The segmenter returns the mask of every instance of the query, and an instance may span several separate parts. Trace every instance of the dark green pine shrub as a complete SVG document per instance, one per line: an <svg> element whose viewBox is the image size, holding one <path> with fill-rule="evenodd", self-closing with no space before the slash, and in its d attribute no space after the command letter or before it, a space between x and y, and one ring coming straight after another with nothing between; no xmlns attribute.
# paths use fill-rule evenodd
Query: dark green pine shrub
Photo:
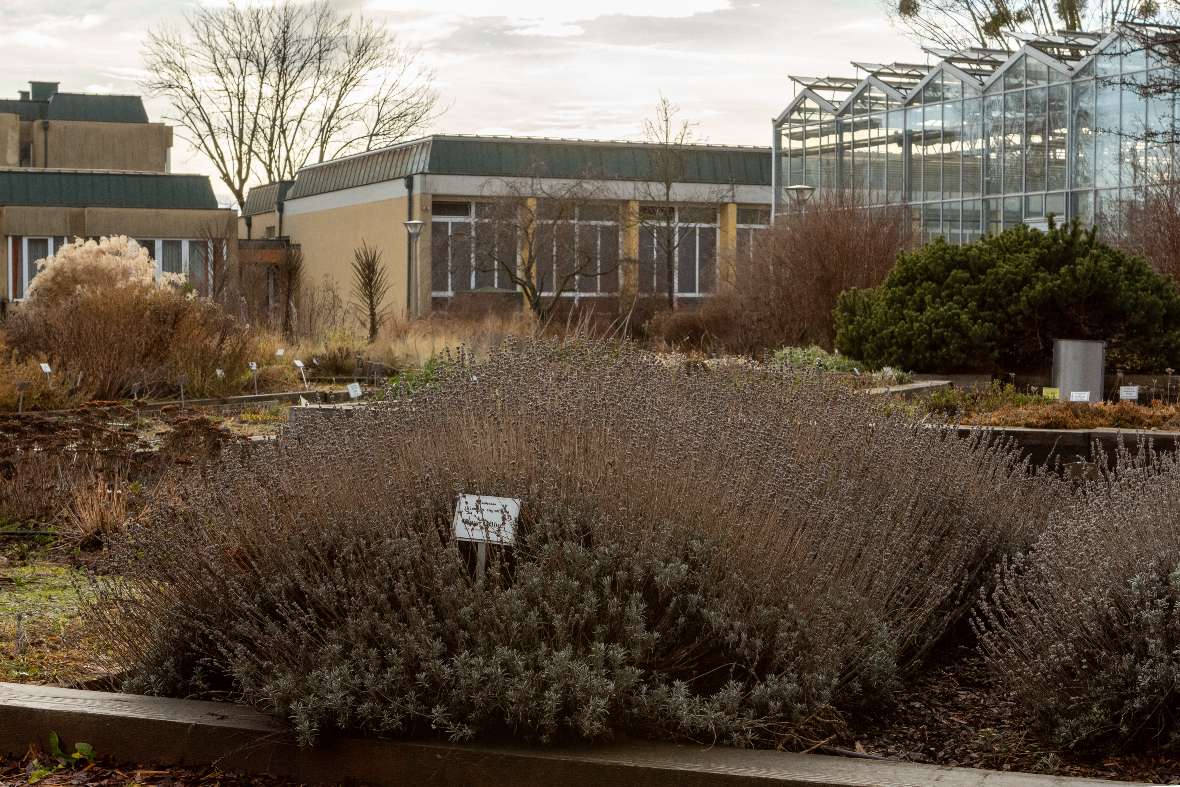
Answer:
<svg viewBox="0 0 1180 787"><path fill-rule="evenodd" d="M1135 371L1156 371L1180 365L1180 296L1173 281L1152 271L1144 260L1109 246L1075 223L1042 232L1021 226L964 246L953 246L940 239L920 249L900 255L896 266L879 288L845 291L836 307L837 347L844 354L875 365L888 365L918 371L1038 370L1050 366L1054 339L1095 339L1108 341L1108 362Z"/></svg>
<svg viewBox="0 0 1180 787"><path fill-rule="evenodd" d="M1032 550L1002 567L995 588L982 602L975 618L983 653L1001 682L1018 695L1060 745L1087 752L1116 751L1151 745L1180 751L1180 522L1180 464L1176 455L1153 458L1150 466L1129 467L1125 459L1116 474L1090 486L1081 498L1053 516Z"/></svg>
<svg viewBox="0 0 1180 787"><path fill-rule="evenodd" d="M776 367L685 365L612 344L507 345L482 362L461 358L438 365L429 385L391 390L381 406L342 415L270 445L253 445L197 472L187 468L110 550L94 611L120 661L135 670L129 689L183 696L227 692L291 721L306 743L337 731L368 734L600 739L618 732L728 744L803 747L827 735L834 712L881 700L969 609L979 585L1004 553L1031 537L1061 486L1029 472L1007 448L908 423L903 414L816 375ZM523 507L517 545L492 549L485 577L476 576L471 545L456 543L449 529L457 492L518 497Z"/></svg>

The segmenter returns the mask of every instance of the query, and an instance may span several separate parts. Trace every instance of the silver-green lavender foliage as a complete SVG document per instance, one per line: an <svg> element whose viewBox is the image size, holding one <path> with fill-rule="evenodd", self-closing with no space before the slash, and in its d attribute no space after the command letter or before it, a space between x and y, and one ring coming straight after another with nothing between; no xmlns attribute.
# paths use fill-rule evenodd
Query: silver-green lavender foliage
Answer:
<svg viewBox="0 0 1180 787"><path fill-rule="evenodd" d="M1002 566L994 590L982 601L975 619L983 652L997 675L1035 711L1043 727L1064 746L1086 750L1120 750L1148 744L1177 748L1180 743L1180 465L1176 456L1141 453L1138 462L1122 455L1117 470L1085 488L1079 498L1055 514L1033 548Z"/></svg>
<svg viewBox="0 0 1180 787"><path fill-rule="evenodd" d="M704 368L604 343L508 344L484 361L452 357L416 390L391 390L382 406L335 418L269 446L254 446L179 477L113 551L98 600L123 659L137 668L133 688L162 693L228 692L291 720L306 743L337 730L385 735L436 734L458 739L507 733L540 740L605 738L619 731L734 745L801 745L834 707L841 710L888 695L906 671L959 620L996 560L1044 517L1058 487L1024 467L1006 448L905 421L874 400L818 378L767 367ZM524 501L517 545L492 551L486 577L477 579L469 546L455 544L448 529L459 492L516 497Z"/></svg>

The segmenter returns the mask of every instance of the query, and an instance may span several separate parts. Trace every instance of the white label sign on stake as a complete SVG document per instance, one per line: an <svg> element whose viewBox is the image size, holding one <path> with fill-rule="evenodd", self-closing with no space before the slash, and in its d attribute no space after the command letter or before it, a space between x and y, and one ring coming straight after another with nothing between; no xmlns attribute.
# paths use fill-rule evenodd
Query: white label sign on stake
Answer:
<svg viewBox="0 0 1180 787"><path fill-rule="evenodd" d="M458 499L453 523L454 535L457 540L481 543L510 544L514 542L516 525L520 514L520 500L516 499L475 495L460 495Z"/></svg>
<svg viewBox="0 0 1180 787"><path fill-rule="evenodd" d="M1090 398L1090 391L1071 391L1070 396L1070 402L1089 402Z"/></svg>
<svg viewBox="0 0 1180 787"><path fill-rule="evenodd" d="M304 368L304 364L302 360L297 360L293 361L294 366L297 368L302 370Z"/></svg>
<svg viewBox="0 0 1180 787"><path fill-rule="evenodd" d="M225 377L225 373L222 368L215 369L215 374L218 379L222 379Z"/></svg>
<svg viewBox="0 0 1180 787"><path fill-rule="evenodd" d="M52 370L49 364L41 361L40 366L41 372L47 375L51 374Z"/></svg>
<svg viewBox="0 0 1180 787"><path fill-rule="evenodd" d="M362 393L360 383L353 382L347 385L347 391L351 399L359 399Z"/></svg>
<svg viewBox="0 0 1180 787"><path fill-rule="evenodd" d="M256 372L258 370L258 366L256 362L251 361L250 363L249 361L249 368L252 372Z"/></svg>
<svg viewBox="0 0 1180 787"><path fill-rule="evenodd" d="M283 348L278 348L275 352L275 356L278 357L283 357L285 354L285 349Z"/></svg>
<svg viewBox="0 0 1180 787"><path fill-rule="evenodd" d="M1120 400L1125 401L1137 401L1139 397L1139 385L1131 385L1129 386L1121 386L1119 389Z"/></svg>

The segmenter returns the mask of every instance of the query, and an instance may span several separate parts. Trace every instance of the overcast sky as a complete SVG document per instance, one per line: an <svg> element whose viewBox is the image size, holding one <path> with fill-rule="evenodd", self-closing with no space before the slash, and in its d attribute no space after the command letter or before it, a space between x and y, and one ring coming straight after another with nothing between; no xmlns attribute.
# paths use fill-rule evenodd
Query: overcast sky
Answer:
<svg viewBox="0 0 1180 787"><path fill-rule="evenodd" d="M360 11L389 25L405 42L418 46L435 70L446 109L432 130L448 132L635 139L661 92L682 107L684 117L698 123L697 136L710 143L769 145L770 121L794 94L787 75L853 75L849 60L925 62L916 45L890 26L879 0L598 0L582 3L553 0L449 0L338 0L342 9ZM138 93L142 74L140 43L145 30L166 23L180 23L192 0L0 0L0 95L14 96L30 79L60 82L64 91ZM173 153L173 170L212 173L211 168L181 142ZM154 119L162 113L160 103L148 98L148 112Z"/></svg>

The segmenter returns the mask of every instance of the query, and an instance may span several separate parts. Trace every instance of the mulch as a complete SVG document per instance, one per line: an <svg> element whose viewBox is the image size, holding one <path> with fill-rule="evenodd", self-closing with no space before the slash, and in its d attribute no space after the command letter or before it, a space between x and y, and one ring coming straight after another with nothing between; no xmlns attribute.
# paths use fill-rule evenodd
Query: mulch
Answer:
<svg viewBox="0 0 1180 787"><path fill-rule="evenodd" d="M1036 733L1031 711L997 687L979 656L970 648L962 646L911 684L887 712L849 719L848 729L837 743L851 750L897 760L953 766L1155 783L1175 783L1180 781L1180 756L1160 751L1104 756L1083 752L1064 750Z"/></svg>

